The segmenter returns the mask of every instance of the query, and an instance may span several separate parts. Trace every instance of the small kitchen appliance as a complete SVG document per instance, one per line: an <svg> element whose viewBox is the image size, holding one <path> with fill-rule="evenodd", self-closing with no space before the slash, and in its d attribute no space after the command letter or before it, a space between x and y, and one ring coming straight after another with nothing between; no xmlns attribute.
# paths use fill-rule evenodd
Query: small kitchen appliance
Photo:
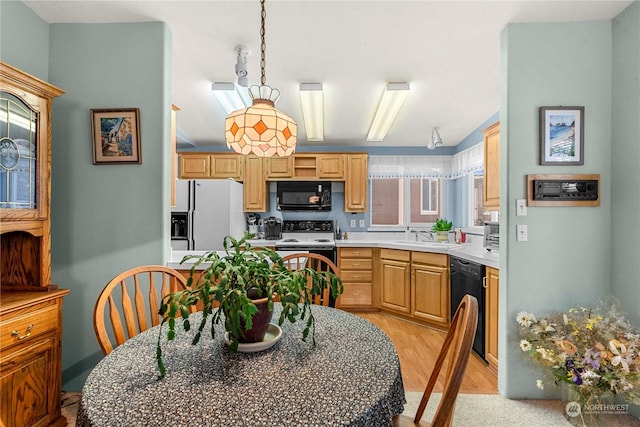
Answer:
<svg viewBox="0 0 640 427"><path fill-rule="evenodd" d="M484 237L483 246L486 250L491 251L499 251L499 222L484 222Z"/></svg>
<svg viewBox="0 0 640 427"><path fill-rule="evenodd" d="M283 211L331 211L331 182L327 181L277 181L277 209Z"/></svg>
<svg viewBox="0 0 640 427"><path fill-rule="evenodd" d="M270 240L278 240L282 239L282 219L272 216L264 220L265 239Z"/></svg>

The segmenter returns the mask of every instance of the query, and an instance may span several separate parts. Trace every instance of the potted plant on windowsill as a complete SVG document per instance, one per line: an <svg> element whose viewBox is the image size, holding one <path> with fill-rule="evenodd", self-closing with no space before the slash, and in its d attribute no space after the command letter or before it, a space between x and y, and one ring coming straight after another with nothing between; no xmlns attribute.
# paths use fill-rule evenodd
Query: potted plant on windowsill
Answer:
<svg viewBox="0 0 640 427"><path fill-rule="evenodd" d="M231 350L237 351L239 342L260 342L271 320L275 298L281 302L282 308L278 321L279 326L286 320L293 322L307 319L301 340L305 341L310 332L314 345L315 321L311 308L312 298L328 287L335 299L344 291L341 279L330 272L321 272L308 268L291 271L285 266L279 254L268 248L252 248L247 240L253 236L248 233L238 240L228 235L223 241L224 255L219 255L215 250L199 255L186 255L181 262L193 261L186 289L168 294L163 298L160 310L162 321L157 343L156 358L161 377L165 375L166 369L163 362L161 345L162 325L168 324L167 339L172 341L176 334L175 323L181 318L184 331L190 330L189 314L193 307L202 308L202 318L192 344L198 343L207 321L211 320L211 335L215 338L215 325L224 322ZM257 327L258 320L265 323Z"/></svg>
<svg viewBox="0 0 640 427"><path fill-rule="evenodd" d="M438 241L443 242L448 241L448 235L449 231L453 228L453 223L445 218L437 218L435 223L432 227L432 231L436 233Z"/></svg>

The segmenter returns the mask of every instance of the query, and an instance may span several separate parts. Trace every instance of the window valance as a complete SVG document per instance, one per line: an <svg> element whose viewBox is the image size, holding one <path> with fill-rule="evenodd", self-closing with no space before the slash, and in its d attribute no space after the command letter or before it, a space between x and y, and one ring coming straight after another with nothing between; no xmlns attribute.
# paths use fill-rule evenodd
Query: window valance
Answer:
<svg viewBox="0 0 640 427"><path fill-rule="evenodd" d="M369 156L368 165L368 178L373 179L420 178L455 179L483 169L483 144L479 143L455 155L435 156L431 155L417 156Z"/></svg>

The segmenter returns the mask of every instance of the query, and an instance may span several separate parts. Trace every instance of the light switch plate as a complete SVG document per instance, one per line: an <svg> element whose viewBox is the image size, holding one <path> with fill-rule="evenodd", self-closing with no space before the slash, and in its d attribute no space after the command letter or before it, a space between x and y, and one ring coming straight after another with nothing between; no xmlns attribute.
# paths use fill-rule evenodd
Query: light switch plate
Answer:
<svg viewBox="0 0 640 427"><path fill-rule="evenodd" d="M364 228L365 226L365 221L364 219L360 219L359 222L359 226L360 228Z"/></svg>
<svg viewBox="0 0 640 427"><path fill-rule="evenodd" d="M351 219L350 222L350 227L355 228L356 226L356 221L355 219Z"/></svg>
<svg viewBox="0 0 640 427"><path fill-rule="evenodd" d="M516 216L527 216L527 208L526 199L517 199L516 202Z"/></svg>
<svg viewBox="0 0 640 427"><path fill-rule="evenodd" d="M519 241L528 241L528 232L527 225L519 224L517 225L516 226L516 233L517 231L516 240Z"/></svg>

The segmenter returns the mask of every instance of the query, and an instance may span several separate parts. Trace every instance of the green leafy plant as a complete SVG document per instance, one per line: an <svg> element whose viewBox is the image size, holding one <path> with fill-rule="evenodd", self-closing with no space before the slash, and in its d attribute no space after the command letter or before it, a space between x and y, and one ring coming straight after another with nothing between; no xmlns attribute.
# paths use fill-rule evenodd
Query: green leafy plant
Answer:
<svg viewBox="0 0 640 427"><path fill-rule="evenodd" d="M432 231L436 232L439 231L450 231L453 227L453 223L445 218L437 218L435 223L432 227Z"/></svg>
<svg viewBox="0 0 640 427"><path fill-rule="evenodd" d="M216 338L214 325L224 321L224 327L229 333L229 345L232 350L237 350L239 341L245 330L251 330L253 315L259 311L253 300L267 297L269 311L273 311L274 297L278 296L283 307L277 323L281 326L285 319L293 323L297 320L306 320L302 340L306 341L310 332L315 346L315 321L311 308L312 298L330 286L330 292L336 299L343 291L343 286L340 278L329 272L321 272L308 268L289 271L278 253L268 248L252 248L247 240L253 236L247 233L239 240L228 235L223 241L224 255L219 255L215 250L199 255L185 256L181 262L193 261L186 289L168 294L163 298L160 310L162 320L156 348L156 358L161 378L167 373L162 358L161 338L163 324L168 324L167 339L172 341L176 336L175 322L181 319L184 331L191 329L189 317L192 306L202 308L203 316L191 344L197 344L209 318L211 322L211 337Z"/></svg>

